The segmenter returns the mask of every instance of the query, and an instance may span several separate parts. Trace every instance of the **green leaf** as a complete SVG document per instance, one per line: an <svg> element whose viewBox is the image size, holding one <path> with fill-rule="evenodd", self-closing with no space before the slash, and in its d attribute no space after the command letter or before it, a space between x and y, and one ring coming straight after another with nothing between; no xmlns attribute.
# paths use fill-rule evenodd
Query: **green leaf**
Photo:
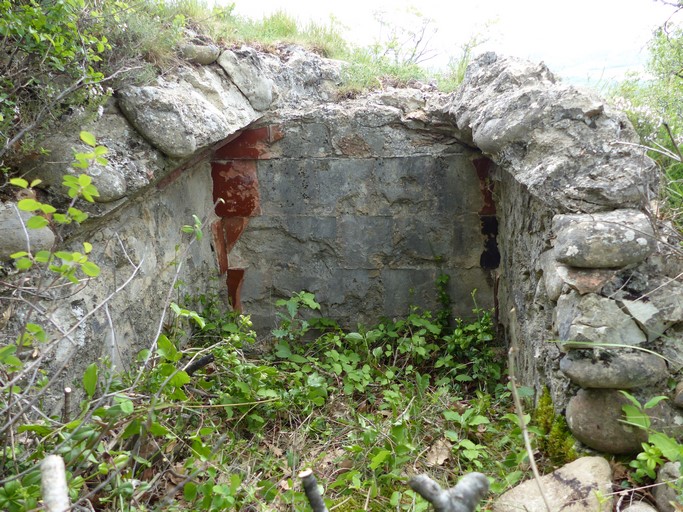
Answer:
<svg viewBox="0 0 683 512"><path fill-rule="evenodd" d="M22 425L17 428L18 432L34 432L43 437L48 435L52 433L52 429L43 425L34 424L32 425Z"/></svg>
<svg viewBox="0 0 683 512"><path fill-rule="evenodd" d="M41 209L42 203L30 198L20 200L17 204L17 207L21 210L31 212Z"/></svg>
<svg viewBox="0 0 683 512"><path fill-rule="evenodd" d="M665 396L655 396L646 403L643 405L643 409L648 410L646 409L650 409L654 407L660 402L669 398Z"/></svg>
<svg viewBox="0 0 683 512"><path fill-rule="evenodd" d="M15 259L16 259L28 256L29 254L28 252L24 251L20 251L10 255L10 258Z"/></svg>
<svg viewBox="0 0 683 512"><path fill-rule="evenodd" d="M50 260L51 256L51 252L46 250L41 250L43 251L38 251L34 256L35 261L39 263L46 263Z"/></svg>
<svg viewBox="0 0 683 512"><path fill-rule="evenodd" d="M100 272L99 266L92 262L86 261L81 264L81 269L87 276L91 277L95 277L99 276Z"/></svg>
<svg viewBox="0 0 683 512"><path fill-rule="evenodd" d="M188 384L191 380L186 371L180 370L172 376L169 381L169 385L177 388L181 387L186 384Z"/></svg>
<svg viewBox="0 0 683 512"><path fill-rule="evenodd" d="M104 146L98 146L94 148L94 153L96 156L100 156L107 153L108 152L108 148Z"/></svg>
<svg viewBox="0 0 683 512"><path fill-rule="evenodd" d="M26 223L26 227L29 229L41 229L49 225L49 221L45 218L41 216L32 216Z"/></svg>
<svg viewBox="0 0 683 512"><path fill-rule="evenodd" d="M15 266L17 270L26 270L32 267L33 263L30 259L26 258L20 258L15 261Z"/></svg>
<svg viewBox="0 0 683 512"><path fill-rule="evenodd" d="M118 404L122 412L128 415L132 414L134 411L134 405L132 401L130 399L122 397L117 397Z"/></svg>
<svg viewBox="0 0 683 512"><path fill-rule="evenodd" d="M92 398L96 390L98 379L98 368L96 363L91 363L86 369L82 379L83 388L89 398Z"/></svg>
<svg viewBox="0 0 683 512"><path fill-rule="evenodd" d="M10 184L24 189L28 188L28 181L22 178L11 178L10 180Z"/></svg>
<svg viewBox="0 0 683 512"><path fill-rule="evenodd" d="M175 362L181 357L173 343L169 339L166 335L163 334L159 336L157 344L157 351L160 356L169 361Z"/></svg>
<svg viewBox="0 0 683 512"><path fill-rule="evenodd" d="M81 131L80 134L80 139L87 144L92 147L96 147L96 139L94 135L89 132L85 131Z"/></svg>
<svg viewBox="0 0 683 512"><path fill-rule="evenodd" d="M683 446L674 439L662 433L656 432L649 435L648 441L661 451L662 455L670 461L675 462L680 461L683 455Z"/></svg>
<svg viewBox="0 0 683 512"><path fill-rule="evenodd" d="M373 457L372 457L370 465L369 464L370 469L375 470L386 461L386 459L390 456L392 452L388 450L381 450Z"/></svg>

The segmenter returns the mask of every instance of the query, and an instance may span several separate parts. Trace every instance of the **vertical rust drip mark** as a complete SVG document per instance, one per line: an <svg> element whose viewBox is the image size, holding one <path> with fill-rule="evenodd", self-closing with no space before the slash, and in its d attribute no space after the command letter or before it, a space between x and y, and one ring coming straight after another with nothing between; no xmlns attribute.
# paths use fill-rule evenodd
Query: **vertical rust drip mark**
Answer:
<svg viewBox="0 0 683 512"><path fill-rule="evenodd" d="M220 219L213 224L211 228L220 273L226 275L226 283L230 304L236 311L242 311L241 291L246 269L230 267L229 254L248 224L249 218L260 214L260 196L257 172L257 161L274 157L270 150L270 145L284 137L284 132L281 126L269 125L263 127L246 130L214 151L211 161L211 170L213 185L213 201L224 200L216 205L215 213Z"/></svg>
<svg viewBox="0 0 683 512"><path fill-rule="evenodd" d="M485 157L476 157L472 162L479 178L480 188L483 203L479 213L481 228L481 232L484 237L484 247L480 259L480 265L483 269L492 270L498 268L501 258L497 243L498 225L498 221L496 213L496 207L493 195L493 183L490 177L490 172L493 165L492 161Z"/></svg>

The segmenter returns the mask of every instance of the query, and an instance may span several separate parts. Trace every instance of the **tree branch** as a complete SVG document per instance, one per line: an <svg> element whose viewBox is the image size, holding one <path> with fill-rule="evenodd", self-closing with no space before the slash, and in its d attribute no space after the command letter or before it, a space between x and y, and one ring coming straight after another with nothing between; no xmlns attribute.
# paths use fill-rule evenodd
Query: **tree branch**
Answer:
<svg viewBox="0 0 683 512"><path fill-rule="evenodd" d="M426 500L430 502L436 512L474 512L478 504L488 492L489 486L488 479L482 473L474 472L462 477L454 488L443 490L436 482L426 475L419 475L412 478L409 482L409 486Z"/></svg>

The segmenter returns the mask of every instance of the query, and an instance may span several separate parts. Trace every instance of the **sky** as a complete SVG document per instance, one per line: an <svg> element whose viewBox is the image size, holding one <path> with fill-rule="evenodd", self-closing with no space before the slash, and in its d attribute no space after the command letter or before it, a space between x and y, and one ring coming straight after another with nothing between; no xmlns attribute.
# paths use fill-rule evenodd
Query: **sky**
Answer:
<svg viewBox="0 0 683 512"><path fill-rule="evenodd" d="M439 54L426 64L434 67L443 67L450 57L459 55L463 44L475 36L486 41L475 49L479 52L492 50L502 54L525 58L535 62L543 61L553 72L569 82L597 87L624 76L627 71L641 69L647 58L647 43L654 29L668 20L674 9L655 0L440 0L230 0L235 2L235 13L253 18L259 18L281 9L303 23L311 20L326 23L332 14L346 29L347 39L359 45L372 44L379 34L380 27L375 18L375 13L384 12L384 19L397 19L411 7L416 8L425 16L433 19L437 30L431 44ZM227 0L214 0L217 5ZM676 21L683 21L680 13Z"/></svg>

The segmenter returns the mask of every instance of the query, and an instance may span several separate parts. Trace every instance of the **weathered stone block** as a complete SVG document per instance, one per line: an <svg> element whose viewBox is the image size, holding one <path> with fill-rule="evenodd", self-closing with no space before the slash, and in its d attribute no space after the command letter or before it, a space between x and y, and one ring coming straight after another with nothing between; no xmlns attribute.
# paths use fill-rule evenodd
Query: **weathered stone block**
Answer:
<svg viewBox="0 0 683 512"><path fill-rule="evenodd" d="M646 341L645 335L638 327L634 320L620 309L616 301L593 294L581 296L576 292L572 291L570 293L562 295L558 300L556 309L554 313L554 327L562 341L593 342L636 345ZM564 345L570 347L571 343Z"/></svg>
<svg viewBox="0 0 683 512"><path fill-rule="evenodd" d="M261 60L258 54L255 50L248 48L244 48L235 52L228 50L224 51L218 59L218 63L225 71L233 82L249 101L254 109L258 111L263 111L267 109L273 101L273 82L263 74Z"/></svg>
<svg viewBox="0 0 683 512"><path fill-rule="evenodd" d="M555 255L557 260L570 266L586 268L617 268L642 261L655 250L654 233L649 218L641 212L633 210L617 210L612 212L587 215L558 215L553 220L553 230L556 234Z"/></svg>

